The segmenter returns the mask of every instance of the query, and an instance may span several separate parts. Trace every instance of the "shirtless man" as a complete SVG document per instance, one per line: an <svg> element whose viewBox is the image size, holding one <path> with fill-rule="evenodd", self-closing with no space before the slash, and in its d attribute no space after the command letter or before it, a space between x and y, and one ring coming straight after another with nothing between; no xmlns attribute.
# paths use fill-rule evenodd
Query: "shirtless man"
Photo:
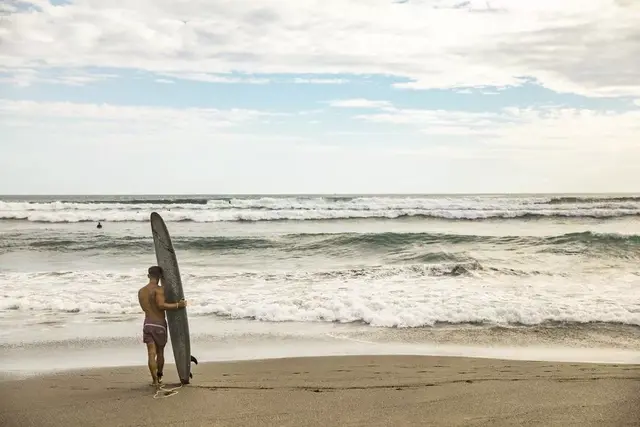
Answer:
<svg viewBox="0 0 640 427"><path fill-rule="evenodd" d="M187 303L183 300L175 303L169 303L165 302L164 292L160 284L160 279L162 275L162 269L157 266L153 266L148 269L148 276L149 280L148 284L139 290L138 295L139 303L145 314L143 326L143 342L146 344L148 352L148 365L153 381L152 385L158 387L160 384L163 373L164 359L164 348L167 342L168 335L165 314L165 310L176 310L180 308L186 307Z"/></svg>

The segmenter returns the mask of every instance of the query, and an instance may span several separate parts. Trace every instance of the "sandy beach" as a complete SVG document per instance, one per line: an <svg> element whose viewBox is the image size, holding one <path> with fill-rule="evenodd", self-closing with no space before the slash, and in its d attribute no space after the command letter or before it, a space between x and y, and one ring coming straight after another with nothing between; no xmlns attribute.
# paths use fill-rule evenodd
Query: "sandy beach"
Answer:
<svg viewBox="0 0 640 427"><path fill-rule="evenodd" d="M413 356L345 356L274 359L233 362L202 363L194 368L194 382L165 397L165 392L156 393L148 383L148 372L144 366L73 371L1 383L0 400L2 404L0 424L7 426L158 426L402 426L406 425L479 426L527 425L538 426L640 426L640 366L517 361L476 358ZM172 389L177 378L173 366L167 366L164 389Z"/></svg>

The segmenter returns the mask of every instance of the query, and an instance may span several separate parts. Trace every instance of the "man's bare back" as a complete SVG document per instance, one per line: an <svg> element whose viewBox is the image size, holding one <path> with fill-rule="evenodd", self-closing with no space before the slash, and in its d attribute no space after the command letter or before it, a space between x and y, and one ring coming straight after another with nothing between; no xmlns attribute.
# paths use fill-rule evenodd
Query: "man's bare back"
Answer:
<svg viewBox="0 0 640 427"><path fill-rule="evenodd" d="M146 318L157 321L165 321L165 311L159 308L156 293L158 291L162 293L163 289L156 284L150 283L140 289L138 293L139 303L145 314Z"/></svg>

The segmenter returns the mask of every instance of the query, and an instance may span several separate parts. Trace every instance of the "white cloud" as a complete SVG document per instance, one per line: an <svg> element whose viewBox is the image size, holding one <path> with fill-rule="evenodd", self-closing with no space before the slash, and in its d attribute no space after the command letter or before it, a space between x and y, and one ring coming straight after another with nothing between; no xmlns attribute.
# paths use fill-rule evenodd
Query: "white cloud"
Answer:
<svg viewBox="0 0 640 427"><path fill-rule="evenodd" d="M118 78L116 74L111 73L91 72L82 70L56 69L40 69L0 67L0 74L5 74L5 76L0 76L0 82L12 84L21 87L27 87L38 83L43 84L60 84L70 86L81 86L94 82Z"/></svg>
<svg viewBox="0 0 640 427"><path fill-rule="evenodd" d="M548 155L554 150L565 149L587 153L617 150L632 150L640 155L640 147L637 142L637 137L640 133L640 111L630 111L622 112L556 107L545 108L507 108L494 112L479 112L388 108L385 111L359 115L355 117L364 121L410 126L426 135L439 136L463 136L476 142L476 147L488 148L537 150Z"/></svg>
<svg viewBox="0 0 640 427"><path fill-rule="evenodd" d="M364 122L393 125L393 129L342 130L332 128L332 123L324 120L322 131L331 139L324 141L321 134L311 137L312 144L323 145L334 142L333 137L373 136L382 141L390 139L401 143L388 143L386 149L403 150L410 146L427 152L435 146L456 146L450 138L461 138L469 156L478 155L480 151L528 150L548 156L551 149L587 153L617 151L628 154L640 154L637 137L640 133L640 109L623 112L556 107L534 108L507 108L494 112L479 112L398 108L388 101L359 99L331 100L330 105L335 107L372 109L372 111L355 115L353 119ZM251 130L246 126L275 123L286 126L303 120L308 123L319 124L321 118L306 119L310 115L322 115L322 110L301 111L294 114L244 109L181 108L61 102L47 102L0 100L0 128L7 130L28 128L46 135L53 131L71 138L89 132L102 141L113 141L114 136L149 141L160 138L177 142L187 139L200 140L209 139L212 135L255 140L309 139L291 134L287 137ZM417 143L403 144L401 139L411 137Z"/></svg>
<svg viewBox="0 0 640 427"><path fill-rule="evenodd" d="M382 103L369 113L356 115L362 126L371 121L391 129L345 129L341 126L335 127L318 111L290 114L251 110L194 108L184 109L160 107L0 100L0 193L181 193L242 192L257 193L290 192L296 193L371 192L637 191L637 165L640 161L640 148L637 143L640 123L640 111L623 113L559 108L535 109L507 109L492 114L457 111L401 109ZM272 117L285 122L267 133L262 122ZM322 132L307 133L311 121L321 120Z"/></svg>
<svg viewBox="0 0 640 427"><path fill-rule="evenodd" d="M234 77L217 74L203 73L164 73L165 75L173 77L173 78L200 81L214 83L241 84L266 84L270 82L270 80L266 78L242 77Z"/></svg>
<svg viewBox="0 0 640 427"><path fill-rule="evenodd" d="M163 79L159 78L160 79L155 79L156 84L157 83L166 84L172 84L176 83L172 80L167 79Z"/></svg>
<svg viewBox="0 0 640 427"><path fill-rule="evenodd" d="M640 96L640 2L601 0L478 1L420 0L399 3L388 0L270 0L261 2L196 0L188 3L165 0L137 0L109 2L98 0L78 0L70 4L55 5L39 0L30 2L38 8L11 13L7 24L0 27L0 62L13 69L36 69L52 66L72 68L93 67L121 67L194 76L227 73L379 74L406 77L412 81L395 86L413 89L517 85L530 78L556 91L598 96Z"/></svg>
<svg viewBox="0 0 640 427"><path fill-rule="evenodd" d="M41 135L41 141L51 141L51 135L59 135L72 139L100 141L108 145L123 141L140 143L151 142L159 139L176 143L188 138L203 140L224 137L234 134L244 135L238 131L248 124L257 123L267 117L278 116L283 114L255 110L235 109L224 110L205 108L177 108L60 102L43 102L0 100L0 128L8 135L13 131L22 131L28 128L30 133ZM20 139L13 138L14 143Z"/></svg>
<svg viewBox="0 0 640 427"><path fill-rule="evenodd" d="M293 83L300 84L344 84L349 82L345 79L333 78L310 78L312 79L306 78L295 78Z"/></svg>
<svg viewBox="0 0 640 427"><path fill-rule="evenodd" d="M186 108L182 109L166 107L133 106L62 102L47 102L0 100L0 110L4 117L23 115L31 117L48 117L105 120L155 120L166 123L171 119L175 120L187 117L204 120L210 123L217 123L220 118L233 121L244 121L248 119L279 114L254 110L234 109L224 110L208 108Z"/></svg>
<svg viewBox="0 0 640 427"><path fill-rule="evenodd" d="M351 99L337 100L329 101L328 103L331 107L344 108L372 108L374 109L391 107L392 105L389 101L381 100L371 100L360 98L355 99Z"/></svg>

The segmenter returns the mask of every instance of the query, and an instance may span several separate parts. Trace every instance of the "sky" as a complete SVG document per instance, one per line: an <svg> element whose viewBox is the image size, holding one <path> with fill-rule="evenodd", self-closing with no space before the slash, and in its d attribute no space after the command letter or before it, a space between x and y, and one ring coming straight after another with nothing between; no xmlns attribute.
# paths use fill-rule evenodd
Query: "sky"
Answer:
<svg viewBox="0 0 640 427"><path fill-rule="evenodd" d="M0 4L0 194L111 194L460 193L639 192L640 184L640 0L189 0L76 0L6 0Z"/></svg>

